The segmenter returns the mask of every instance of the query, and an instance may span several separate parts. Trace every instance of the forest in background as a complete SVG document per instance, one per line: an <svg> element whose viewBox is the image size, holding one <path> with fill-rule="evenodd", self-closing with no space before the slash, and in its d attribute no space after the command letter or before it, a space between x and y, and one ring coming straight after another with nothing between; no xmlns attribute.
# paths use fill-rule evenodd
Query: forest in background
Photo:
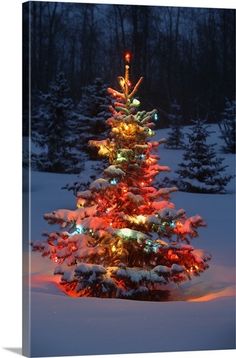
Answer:
<svg viewBox="0 0 236 358"><path fill-rule="evenodd" d="M123 73L123 61L122 54L128 49L133 53L132 72L132 78L134 83L140 75L144 75L144 82L139 94L144 109L158 108L162 119L166 117L172 103L175 99L181 106L185 124L197 116L206 118L212 122L217 122L218 118L224 107L225 98L233 99L235 95L235 10L225 9L212 9L148 6L116 5L86 4L47 2L30 2L29 11L24 14L23 32L24 40L23 58L24 82L24 111L28 108L28 86L27 71L29 59L31 64L31 91L32 97L40 91L47 92L50 84L59 72L64 72L70 88L70 94L74 101L79 102L83 92L83 88L93 82L94 78L99 77L111 86L117 86L116 77ZM30 40L30 52L27 48Z"/></svg>

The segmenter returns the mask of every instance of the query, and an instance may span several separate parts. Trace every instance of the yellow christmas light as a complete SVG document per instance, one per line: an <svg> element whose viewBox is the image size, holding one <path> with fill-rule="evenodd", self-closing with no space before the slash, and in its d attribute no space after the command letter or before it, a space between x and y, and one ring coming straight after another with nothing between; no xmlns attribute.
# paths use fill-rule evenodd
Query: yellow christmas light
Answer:
<svg viewBox="0 0 236 358"><path fill-rule="evenodd" d="M146 222L146 217L143 215L132 216L126 215L124 218L130 222L130 223L138 225L143 224L147 223Z"/></svg>
<svg viewBox="0 0 236 358"><path fill-rule="evenodd" d="M83 198L79 198L77 201L77 207L80 208L84 207L84 206L86 202L87 201Z"/></svg>

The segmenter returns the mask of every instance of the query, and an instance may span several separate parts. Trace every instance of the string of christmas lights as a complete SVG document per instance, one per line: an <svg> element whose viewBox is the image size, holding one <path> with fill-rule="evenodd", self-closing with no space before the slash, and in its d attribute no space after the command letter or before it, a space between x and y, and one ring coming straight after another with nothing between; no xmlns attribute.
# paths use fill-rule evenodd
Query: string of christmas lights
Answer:
<svg viewBox="0 0 236 358"><path fill-rule="evenodd" d="M106 122L111 128L110 137L100 141L90 141L89 145L97 148L99 156L107 158L109 164L102 176L91 183L88 189L77 194L77 208L73 210L59 210L43 215L49 224L59 224L66 231L47 234L46 242L38 241L32 244L33 250L41 252L43 256L47 256L58 265L55 270L55 274L61 275L61 289L69 295L78 297L83 296L111 297L156 300L168 299L168 285L173 282L180 283L204 271L208 266L207 261L211 258L201 250L196 250L189 244L198 234L198 228L207 225L199 215L188 217L183 209L176 210L174 205L170 200L170 193L177 191L176 187L159 189L151 185L155 178L161 171L170 171L170 167L159 165L159 157L155 152L164 139L158 141L148 141L154 135L153 122L158 121L158 110L148 112L139 110L141 103L135 96L143 80L143 76L132 86L130 79L130 69L131 55L128 51L125 55L125 75L118 77L120 91L108 87L108 91L115 99L114 105L111 109L112 116Z"/></svg>

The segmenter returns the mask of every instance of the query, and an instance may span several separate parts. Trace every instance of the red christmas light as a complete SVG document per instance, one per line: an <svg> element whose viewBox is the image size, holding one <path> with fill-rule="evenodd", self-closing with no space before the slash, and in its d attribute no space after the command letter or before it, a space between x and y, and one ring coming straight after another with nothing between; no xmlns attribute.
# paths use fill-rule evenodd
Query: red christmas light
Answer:
<svg viewBox="0 0 236 358"><path fill-rule="evenodd" d="M131 59L131 53L130 52L126 52L124 56L125 60L125 62L130 63Z"/></svg>
<svg viewBox="0 0 236 358"><path fill-rule="evenodd" d="M58 257L56 256L52 256L52 260L56 263L60 262L59 261Z"/></svg>

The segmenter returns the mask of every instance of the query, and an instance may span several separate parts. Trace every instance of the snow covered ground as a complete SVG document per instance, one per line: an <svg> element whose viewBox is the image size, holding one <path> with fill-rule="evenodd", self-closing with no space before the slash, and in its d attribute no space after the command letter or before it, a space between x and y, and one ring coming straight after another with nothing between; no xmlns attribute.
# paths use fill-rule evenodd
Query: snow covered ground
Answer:
<svg viewBox="0 0 236 358"><path fill-rule="evenodd" d="M234 235L235 196L234 179L228 185L226 194L194 194L178 192L171 196L177 208L184 208L188 215L200 214L209 225L199 230L200 236L193 241L193 246L205 249L213 256L208 270L200 276L176 289L170 302L146 302L112 299L82 298L78 299L67 297L57 289L57 277L52 276L53 264L35 253L31 254L31 289L31 352L33 356L146 352L217 349L235 348L235 292L234 288L235 276L234 265L235 258ZM59 208L73 209L75 204L72 193L61 189L61 187L78 179L76 175L69 175L32 172L31 209L31 240L39 240L42 232L52 230L56 227L49 227L43 218L43 214ZM181 160L182 151L170 150L159 146L160 164L170 166L174 171ZM228 165L227 172L233 174L235 170L235 156L230 154L221 154ZM216 143L219 151L221 144L217 126L211 126L216 132L211 134L210 142ZM87 181L92 173L90 160L78 180ZM165 137L167 130L158 130L157 138ZM25 239L24 246L24 255L28 254L29 245Z"/></svg>

